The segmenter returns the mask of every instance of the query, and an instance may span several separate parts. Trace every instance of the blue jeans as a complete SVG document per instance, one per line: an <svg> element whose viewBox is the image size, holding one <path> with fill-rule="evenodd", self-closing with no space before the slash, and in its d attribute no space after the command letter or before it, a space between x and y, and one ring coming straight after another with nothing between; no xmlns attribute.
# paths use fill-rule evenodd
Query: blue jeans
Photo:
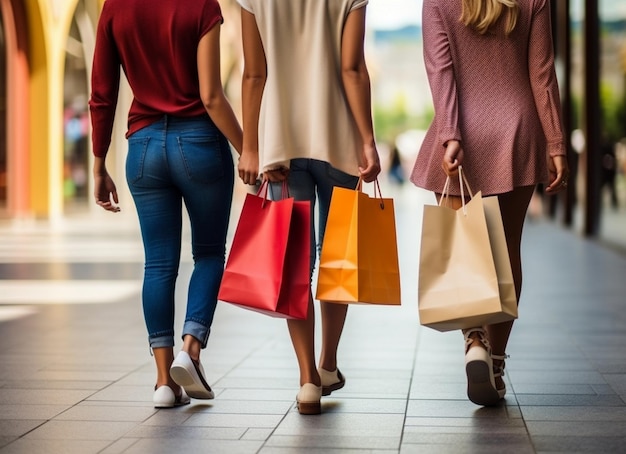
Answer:
<svg viewBox="0 0 626 454"><path fill-rule="evenodd" d="M333 167L328 162L312 159L298 158L290 161L290 169L288 177L288 186L290 195L297 201L311 201L311 212L310 269L312 275L318 254L321 248L328 216L332 192L335 186L354 189L358 182L358 177L350 175ZM271 199L277 199L281 198L282 183L271 183ZM315 215L316 199L318 204L318 235L319 241L316 241L315 230Z"/></svg>
<svg viewBox="0 0 626 454"><path fill-rule="evenodd" d="M184 202L190 221L194 267L189 284L186 313L182 336L190 334L206 346L217 302L217 295L224 268L226 238L234 184L234 166L229 144L223 135L208 117L180 118L165 116L161 120L132 134L128 139L129 149L126 164L126 177L138 213L145 254L145 267L142 296L143 310L151 348L170 347L174 345L175 286L180 264L182 232L182 206Z"/></svg>

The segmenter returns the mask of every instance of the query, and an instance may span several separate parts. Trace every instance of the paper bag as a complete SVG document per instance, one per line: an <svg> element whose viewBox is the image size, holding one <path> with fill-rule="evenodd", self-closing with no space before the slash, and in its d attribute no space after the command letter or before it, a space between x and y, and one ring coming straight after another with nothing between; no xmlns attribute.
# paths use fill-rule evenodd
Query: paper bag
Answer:
<svg viewBox="0 0 626 454"><path fill-rule="evenodd" d="M267 183L263 183L257 195L247 194L234 236L218 294L218 299L241 307L277 317L300 319L307 319L310 294L310 201L295 201L290 197L275 201L267 199Z"/></svg>
<svg viewBox="0 0 626 454"><path fill-rule="evenodd" d="M506 239L502 219L498 198L494 197L483 198L483 202L491 248L494 260L494 264L498 280L498 285L501 303L506 313L518 318L518 304Z"/></svg>
<svg viewBox="0 0 626 454"><path fill-rule="evenodd" d="M504 233L497 198L484 200L479 191L461 208L455 210L442 205L434 206L424 205L420 252L418 284L418 310L421 324L440 331L471 328L517 319L517 305ZM499 282L498 270L502 275L502 283ZM489 213L489 224L486 215L486 205ZM491 239L488 224L491 228Z"/></svg>
<svg viewBox="0 0 626 454"><path fill-rule="evenodd" d="M375 188L374 198L362 192L360 183L355 190L338 187L334 188L321 250L316 298L322 301L342 303L363 303L387 305L397 305L401 304L400 283L394 205L392 199L384 199L380 194L380 189L376 180L377 195Z"/></svg>

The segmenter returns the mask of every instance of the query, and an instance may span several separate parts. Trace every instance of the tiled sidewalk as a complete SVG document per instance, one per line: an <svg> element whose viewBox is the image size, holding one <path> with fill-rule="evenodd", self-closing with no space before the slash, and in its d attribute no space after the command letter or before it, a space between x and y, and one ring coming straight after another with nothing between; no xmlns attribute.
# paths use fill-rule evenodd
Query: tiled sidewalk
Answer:
<svg viewBox="0 0 626 454"><path fill-rule="evenodd" d="M510 344L506 378L509 391L505 404L496 408L479 408L466 399L462 339L458 332L441 333L419 326L416 305L416 273L420 195L411 189L395 193L404 302L402 307L351 306L338 360L347 381L345 388L324 399L322 416L300 416L293 405L298 386L297 367L284 322L221 303L203 361L217 398L172 410L154 410L151 401L155 372L146 342L138 295L142 271L140 239L132 217L108 218L98 214L92 219L55 229L2 227L0 231L0 453L104 453L338 453L516 453L573 452L624 453L626 439L626 258L543 221L528 222L524 244L525 286L518 320ZM184 260L178 294L180 315L191 264Z"/></svg>

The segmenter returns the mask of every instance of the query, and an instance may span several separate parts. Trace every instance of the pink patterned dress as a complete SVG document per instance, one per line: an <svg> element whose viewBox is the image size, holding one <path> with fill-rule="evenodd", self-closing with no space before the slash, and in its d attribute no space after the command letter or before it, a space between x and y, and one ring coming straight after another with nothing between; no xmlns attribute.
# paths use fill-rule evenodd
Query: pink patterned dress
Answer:
<svg viewBox="0 0 626 454"><path fill-rule="evenodd" d="M454 139L461 141L464 152L463 167L473 190L488 195L506 193L517 187L533 185L548 181L547 162L550 156L565 155L558 87L555 72L551 33L550 4L548 0L518 0L520 12L516 28L507 38L504 32L505 20L500 20L491 32L481 35L460 22L462 0L423 0L423 31L424 57L435 109L435 116L420 149L410 179L417 186L438 193L442 192L446 176L441 167L446 141ZM459 195L458 183L451 188L451 195Z"/></svg>

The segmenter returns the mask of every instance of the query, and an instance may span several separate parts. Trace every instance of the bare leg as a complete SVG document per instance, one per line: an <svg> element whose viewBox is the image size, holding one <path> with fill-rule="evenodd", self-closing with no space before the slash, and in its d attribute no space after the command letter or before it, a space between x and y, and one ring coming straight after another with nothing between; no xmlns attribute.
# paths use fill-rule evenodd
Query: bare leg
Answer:
<svg viewBox="0 0 626 454"><path fill-rule="evenodd" d="M157 370L157 380L156 384L157 388L164 385L168 386L173 390L175 395L180 395L180 386L175 383L170 376L169 370L174 359L173 348L169 347L164 347L162 348L154 348L153 353Z"/></svg>
<svg viewBox="0 0 626 454"><path fill-rule="evenodd" d="M300 320L288 319L287 324L299 366L300 374L300 385L307 383L311 383L317 386L321 385L320 377L317 371L315 360L314 332L315 330L315 317L312 296L310 295L309 299L308 316L306 320Z"/></svg>
<svg viewBox="0 0 626 454"><path fill-rule="evenodd" d="M334 303L320 302L322 325L322 347L320 359L320 367L328 371L334 371L337 367L337 352L338 346L346 318L348 308L348 304L338 304Z"/></svg>
<svg viewBox="0 0 626 454"><path fill-rule="evenodd" d="M534 186L529 186L517 188L511 192L498 196L511 265L518 303L520 297L522 285L521 247L522 232L527 210L534 191ZM493 354L498 355L504 355L513 324L513 322L507 322L491 325L486 327ZM501 366L502 361L494 360L494 366ZM498 388L502 388L502 383L496 383Z"/></svg>

